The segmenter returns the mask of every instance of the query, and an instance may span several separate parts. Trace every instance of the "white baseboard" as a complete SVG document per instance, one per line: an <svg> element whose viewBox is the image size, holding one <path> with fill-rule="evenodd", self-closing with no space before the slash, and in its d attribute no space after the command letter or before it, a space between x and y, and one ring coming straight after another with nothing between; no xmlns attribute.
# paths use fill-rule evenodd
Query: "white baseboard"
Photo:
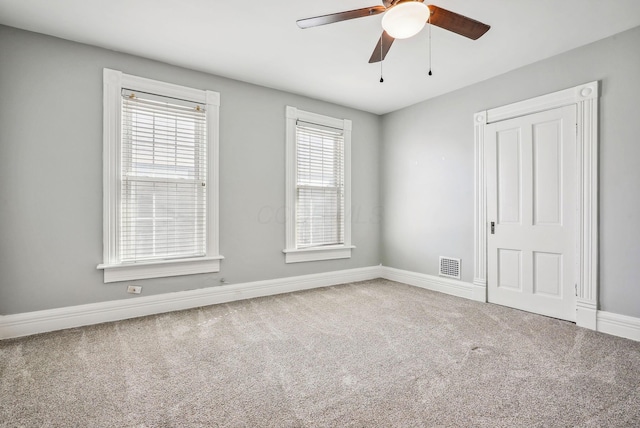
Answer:
<svg viewBox="0 0 640 428"><path fill-rule="evenodd" d="M465 298L478 301L485 301L485 289L476 285L462 281L398 269L382 266L382 275L383 278L430 290Z"/></svg>
<svg viewBox="0 0 640 428"><path fill-rule="evenodd" d="M201 289L177 292L112 301L24 313L12 315L0 316L0 340L59 330L156 314L246 299L330 286L339 284L373 279L381 277L381 266L368 267L268 280L226 285Z"/></svg>
<svg viewBox="0 0 640 428"><path fill-rule="evenodd" d="M605 333L638 341L640 341L640 318L632 317L613 313L602 311L597 311L597 331Z"/></svg>
<svg viewBox="0 0 640 428"><path fill-rule="evenodd" d="M168 312L246 299L273 295L378 278L383 278L426 289L482 302L486 301L486 287L457 280L381 266L368 267L268 280L236 284L148 296L10 315L0 316L0 340L59 330ZM603 311L597 311L596 330L605 333L634 340L640 341L640 318L631 317Z"/></svg>
<svg viewBox="0 0 640 428"><path fill-rule="evenodd" d="M427 289L481 302L486 302L486 285L479 283L470 283L424 274L387 267L382 266L381 270L383 278ZM640 318L631 317L603 311L597 310L594 304L579 301L576 325L608 334L633 340L640 341Z"/></svg>
<svg viewBox="0 0 640 428"><path fill-rule="evenodd" d="M597 330L597 316L598 314L597 305L595 302L583 300L577 297L576 304L576 324L577 326L593 330Z"/></svg>

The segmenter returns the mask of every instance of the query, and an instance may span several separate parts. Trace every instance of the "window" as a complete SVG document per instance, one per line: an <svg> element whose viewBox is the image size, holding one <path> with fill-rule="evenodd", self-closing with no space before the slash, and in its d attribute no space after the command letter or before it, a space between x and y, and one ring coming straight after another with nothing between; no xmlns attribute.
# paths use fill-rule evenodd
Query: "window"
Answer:
<svg viewBox="0 0 640 428"><path fill-rule="evenodd" d="M97 267L104 270L104 282L171 276L219 271L221 257L218 253L218 123L219 93L192 89L124 74L118 71L104 69L104 263Z"/></svg>
<svg viewBox="0 0 640 428"><path fill-rule="evenodd" d="M286 208L287 214L285 259L287 263L346 258L351 257L351 226L347 211L350 207L350 157L351 121L333 118L299 110L293 107L287 107L287 117Z"/></svg>

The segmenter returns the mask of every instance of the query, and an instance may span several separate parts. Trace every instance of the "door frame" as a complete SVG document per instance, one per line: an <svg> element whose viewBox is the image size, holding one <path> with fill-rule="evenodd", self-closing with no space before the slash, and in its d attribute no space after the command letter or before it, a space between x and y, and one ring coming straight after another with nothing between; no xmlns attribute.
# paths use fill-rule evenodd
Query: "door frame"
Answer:
<svg viewBox="0 0 640 428"><path fill-rule="evenodd" d="M487 302L487 241L488 227L486 210L487 206L485 151L485 129L488 124L517 117L574 104L576 105L577 203L577 226L576 243L578 263L578 274L576 288L576 325L595 330L598 305L598 117L599 81L594 81L564 90L476 113L474 117L474 161L475 167L474 182L474 266L473 295L475 300Z"/></svg>

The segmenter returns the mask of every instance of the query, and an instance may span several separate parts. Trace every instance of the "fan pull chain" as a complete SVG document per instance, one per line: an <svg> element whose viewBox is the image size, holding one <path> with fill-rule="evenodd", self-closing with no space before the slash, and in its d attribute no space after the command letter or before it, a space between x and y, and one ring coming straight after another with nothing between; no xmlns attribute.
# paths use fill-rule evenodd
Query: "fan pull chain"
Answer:
<svg viewBox="0 0 640 428"><path fill-rule="evenodd" d="M380 44L380 83L382 83L384 82L383 75L383 65L382 50L383 38L381 35Z"/></svg>
<svg viewBox="0 0 640 428"><path fill-rule="evenodd" d="M431 66L432 60L431 41L432 43L431 34L431 10L430 13L429 17L427 21L428 25L428 54L429 68L428 75L432 77L432 71Z"/></svg>

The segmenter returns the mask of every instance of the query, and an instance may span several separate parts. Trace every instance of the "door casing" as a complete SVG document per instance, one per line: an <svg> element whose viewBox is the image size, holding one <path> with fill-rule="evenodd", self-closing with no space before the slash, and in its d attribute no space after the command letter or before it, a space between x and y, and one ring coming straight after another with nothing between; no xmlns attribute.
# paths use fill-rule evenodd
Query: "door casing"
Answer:
<svg viewBox="0 0 640 428"><path fill-rule="evenodd" d="M487 301L487 237L489 226L487 219L487 202L485 156L485 129L487 124L565 106L575 104L577 113L576 165L577 181L577 226L576 243L578 262L576 309L576 325L595 330L598 304L598 116L599 82L595 81L556 92L492 109L479 112L474 115L474 145L475 153L474 196L474 300Z"/></svg>

